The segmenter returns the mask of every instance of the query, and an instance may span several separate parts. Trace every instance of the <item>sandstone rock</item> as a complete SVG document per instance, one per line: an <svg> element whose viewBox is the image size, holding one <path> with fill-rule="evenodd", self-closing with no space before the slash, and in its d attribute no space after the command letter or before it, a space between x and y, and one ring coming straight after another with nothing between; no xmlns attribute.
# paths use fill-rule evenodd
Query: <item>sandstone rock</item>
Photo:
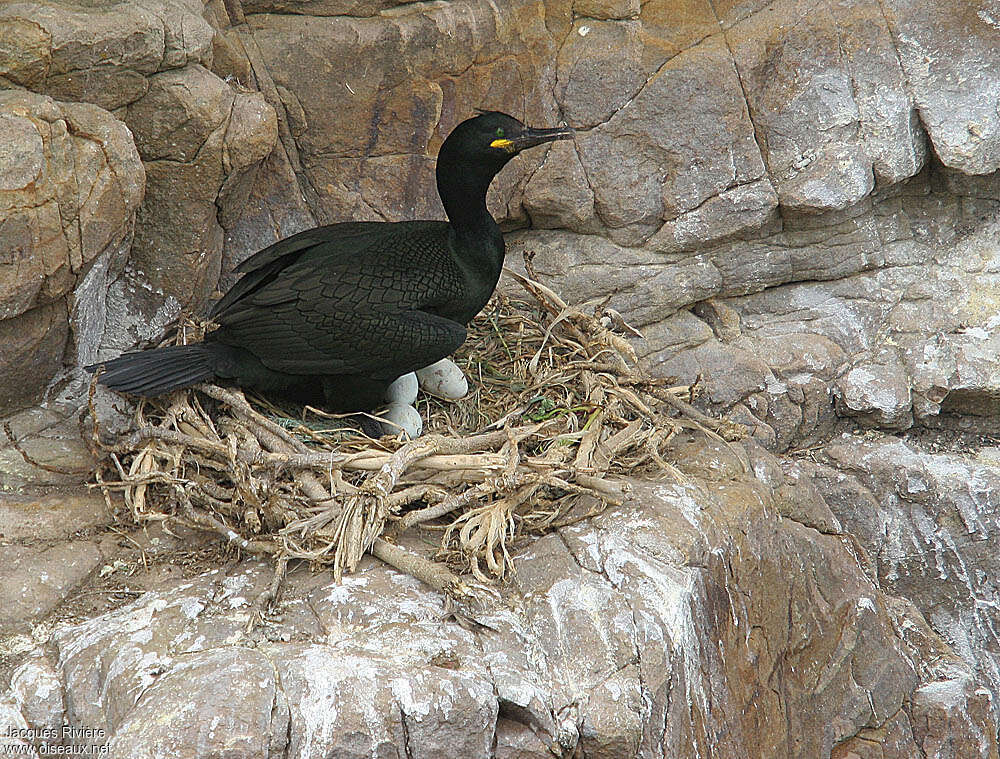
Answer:
<svg viewBox="0 0 1000 759"><path fill-rule="evenodd" d="M643 59L645 51L641 21L597 21L585 18L575 22L568 38L559 51L557 95L571 127L593 127L607 120L633 98L645 84L649 73ZM661 58L653 70L663 63Z"/></svg>
<svg viewBox="0 0 1000 759"><path fill-rule="evenodd" d="M1000 397L994 365L1000 343L996 334L978 326L971 326L965 331L954 336L926 339L914 339L910 336L900 342L904 345L904 359L913 382L915 417L925 424L934 424L939 414L991 418L1000 414Z"/></svg>
<svg viewBox="0 0 1000 759"><path fill-rule="evenodd" d="M287 148L316 221L327 223L352 219L440 218L443 212L434 190L433 155L449 131L477 107L504 110L532 123L555 123L553 105L542 97L551 61L557 53L556 32L547 26L568 3L555 4L543 17L538 0L518 0L498 16L485 1L470 4L422 6L422 11L369 19L340 17L318 24L303 16L250 15L254 43L274 85L274 102L288 130ZM490 207L501 216L519 216L519 189L545 153L518 158L491 192ZM366 61L364 76L355 67L357 59Z"/></svg>
<svg viewBox="0 0 1000 759"><path fill-rule="evenodd" d="M103 496L95 492L54 491L32 496L24 494L0 494L0 541L51 540L55 538L67 538L76 532L110 524L111 520Z"/></svg>
<svg viewBox="0 0 1000 759"><path fill-rule="evenodd" d="M86 101L110 110L117 109L141 97L147 89L146 76L157 71L185 66L189 62L210 60L213 30L201 16L203 5L195 0L138 0L133 2L84 4L35 2L6 3L0 10L0 39L0 76L17 85L65 100Z"/></svg>
<svg viewBox="0 0 1000 759"><path fill-rule="evenodd" d="M636 17L640 14L641 6L639 0L575 0L573 8L575 13L584 16L599 19L610 19L615 18L619 19Z"/></svg>
<svg viewBox="0 0 1000 759"><path fill-rule="evenodd" d="M3 179L0 188L0 210L3 220L0 236L6 255L0 278L0 316L10 318L35 305L50 302L66 294L84 267L106 248L125 238L130 232L132 220L143 193L144 174L128 130L111 115L90 105L57 103L50 98L19 91L0 92L0 153L3 163Z"/></svg>
<svg viewBox="0 0 1000 759"><path fill-rule="evenodd" d="M695 249L717 242L721 242L738 235L751 235L776 223L778 202L774 189L769 180L764 179L734 187L708 199L693 209L665 222L655 234L646 242L646 246L660 252L671 253Z"/></svg>
<svg viewBox="0 0 1000 759"><path fill-rule="evenodd" d="M859 139L865 154L871 161L876 183L894 184L917 174L925 164L928 152L927 140L911 95L909 76L900 66L896 39L891 35L886 23L883 3L871 0L839 0L830 7L840 39L841 63L850 75L853 100L857 107L859 122Z"/></svg>
<svg viewBox="0 0 1000 759"><path fill-rule="evenodd" d="M144 190L144 172L127 127L106 112L92 105L58 103L50 98L21 91L0 91L0 247L5 251L0 262L0 342L5 346L0 357L0 411L8 411L40 395L48 380L62 367L69 331L67 295L97 256L131 239L133 221Z"/></svg>
<svg viewBox="0 0 1000 759"><path fill-rule="evenodd" d="M176 664L163 659L164 672L147 672L148 681L139 704L124 715L109 743L111 754L118 756L167 755L177 757L195 757L218 751L223 744L228 755L241 757L280 755L287 748L288 708L277 692L277 673L266 655L249 649L232 647L188 654ZM212 720L198 719L211 703Z"/></svg>
<svg viewBox="0 0 1000 759"><path fill-rule="evenodd" d="M654 370L690 383L701 377L701 402L717 410L729 408L780 448L798 443L814 444L836 426L833 399L840 413L872 425L903 429L915 420L923 425L975 424L983 431L997 415L994 328L997 319L994 222L990 218L970 228L961 204L948 187L960 189L965 197L989 199L989 184L968 185L952 176L946 184L927 172L842 212L801 215L784 212L780 230L761 240L725 242L706 248L664 254L616 245L601 237L554 231L532 231L508 235L509 267L524 254L532 254L535 270L573 303L606 300L648 336L635 347ZM698 305L706 297L738 314L738 331L713 345L704 334L708 326L692 318L695 331L679 339L670 336L676 309ZM534 198L533 179L526 197Z"/></svg>
<svg viewBox="0 0 1000 759"><path fill-rule="evenodd" d="M43 615L63 600L67 591L77 585L96 568L102 556L93 543L86 541L76 541L47 548L10 545L3 546L4 560L4 581L0 587L0 625L7 625Z"/></svg>
<svg viewBox="0 0 1000 759"><path fill-rule="evenodd" d="M174 655L188 650L197 651L200 647L196 638L178 641L177 651L167 649L166 644L185 629L200 613L222 578L215 572L199 578L194 584L184 583L169 595L150 594L127 606L115 617L99 617L81 623L77 636L69 637L57 630L52 639L57 648L59 669L64 678L75 683L74 687L66 690L67 717L70 723L104 729L110 737L115 728L133 708L143 691L174 663Z"/></svg>
<svg viewBox="0 0 1000 759"><path fill-rule="evenodd" d="M864 198L874 187L873 165L880 176L895 182L917 173L926 157L923 139L913 117L913 105L905 94L904 79L880 5L872 0L844 0L832 6L810 6L798 0L784 0L761 9L732 24L726 32L745 89L751 116L781 204L792 209L844 209ZM784 24L782 19L795 17L796 24Z"/></svg>
<svg viewBox="0 0 1000 759"><path fill-rule="evenodd" d="M223 264L223 275L218 288L225 292L239 277L232 273L236 266L249 255L280 239L317 225L314 217L303 196L283 145L279 144L262 163L255 182L250 183L250 192L244 205L226 230Z"/></svg>
<svg viewBox="0 0 1000 759"><path fill-rule="evenodd" d="M908 0L892 0L884 5L903 69L921 119L937 154L944 164L970 174L986 174L1000 168L1000 119L996 107L1000 83L997 74L1000 52L995 10L961 3L925 4Z"/></svg>
<svg viewBox="0 0 1000 759"><path fill-rule="evenodd" d="M191 163L209 136L220 128L233 101L233 92L223 81L201 66L193 66L189 68L168 71L150 78L150 88L143 97L129 106L126 122L132 131L139 152L145 162L167 159L179 163Z"/></svg>
<svg viewBox="0 0 1000 759"><path fill-rule="evenodd" d="M82 390L78 390L69 398L57 398L39 407L26 408L3 419L0 425L0 492L18 492L25 488L78 484L92 472L93 458L81 434L79 400Z"/></svg>
<svg viewBox="0 0 1000 759"><path fill-rule="evenodd" d="M164 300L168 297L175 299L178 304L200 310L210 294L219 275L224 233L217 219L217 210L214 204L222 179L221 167L217 165L191 164L180 165L165 162L148 166L148 202L137 217L137 231L129 270L140 282L149 282L149 288ZM217 141L209 148L219 150ZM161 203L153 204L154 199L161 199Z"/></svg>
<svg viewBox="0 0 1000 759"><path fill-rule="evenodd" d="M895 351L888 349L879 353L879 360L854 367L837 382L836 393L838 413L855 418L870 425L889 429L906 429L914 423L911 411L911 395L904 367Z"/></svg>
<svg viewBox="0 0 1000 759"><path fill-rule="evenodd" d="M774 431L774 449L783 450L794 445L810 445L828 436L837 424L831 399L830 386L843 373L846 362L844 351L834 340L822 334L807 332L786 334L781 337L745 338L733 344L766 363L771 373L765 377L763 392L749 395L744 401L753 417L759 419Z"/></svg>
<svg viewBox="0 0 1000 759"><path fill-rule="evenodd" d="M954 241L947 256L935 265L923 268L912 278L887 317L887 324L913 391L913 413L919 423L930 425L947 423L948 417L963 416L989 424L985 419L1000 414L998 378L995 371L995 358L998 348L995 328L1000 318L1000 305L995 298L1000 272L995 260L995 222L983 225L980 232Z"/></svg>
<svg viewBox="0 0 1000 759"><path fill-rule="evenodd" d="M26 731L31 729L16 705L3 698L0 702L0 748L13 754L27 756L33 759L38 759L38 754L31 742L26 739L11 736L18 735L17 731Z"/></svg>
<svg viewBox="0 0 1000 759"><path fill-rule="evenodd" d="M33 308L15 317L0 321L0 343L3 347L3 353L0 357L0 410L9 412L40 396L47 382L62 368L69 331L65 301L61 300Z"/></svg>
<svg viewBox="0 0 1000 759"><path fill-rule="evenodd" d="M715 9L716 3L710 0L674 0L670 2L641 3L640 17L647 45L655 49L654 56L660 50L664 51L667 59L698 44L701 40L718 32L719 22ZM594 2L600 2L605 0L590 0Z"/></svg>
<svg viewBox="0 0 1000 759"><path fill-rule="evenodd" d="M914 739L924 756L945 755L966 756L978 759L995 759L998 751L996 735L973 726L974 723L988 717L995 703L985 688L977 687L971 677L964 675L927 683L916 690L913 695L914 715ZM947 740L941 737L948 734Z"/></svg>
<svg viewBox="0 0 1000 759"><path fill-rule="evenodd" d="M222 147L222 159L225 179L216 202L219 208L219 222L226 229L232 227L243 214L260 165L273 151L278 139L276 118L273 108L261 97L254 93L236 92L232 104L232 109Z"/></svg>
<svg viewBox="0 0 1000 759"><path fill-rule="evenodd" d="M700 256L670 259L644 249L622 247L600 236L539 231L507 235L507 265L518 270L525 254L530 254L536 271L568 302L580 304L613 296L610 305L621 313L632 325L639 326L658 321L675 309L718 293L719 277L711 263Z"/></svg>
<svg viewBox="0 0 1000 759"><path fill-rule="evenodd" d="M242 5L247 13L290 13L321 17L328 16L370 17L401 5L404 11L406 4L416 0L249 0Z"/></svg>
<svg viewBox="0 0 1000 759"><path fill-rule="evenodd" d="M637 353L654 366L662 360L683 350L703 344L713 338L713 331L709 324L689 311L682 310L661 321L643 328L643 341L636 341Z"/></svg>
<svg viewBox="0 0 1000 759"><path fill-rule="evenodd" d="M613 231L618 242L635 245L660 227L663 221L675 218L727 190L762 179L764 170L731 56L720 34L713 36L669 60L625 107L603 124L577 137L577 144L584 169L595 194L595 208L600 219Z"/></svg>
<svg viewBox="0 0 1000 759"><path fill-rule="evenodd" d="M109 248L97 257L83 276L78 279L71 298L70 325L72 333L72 350L69 355L70 360L79 365L85 366L97 361L100 346L107 341L105 335L108 325L112 325L112 335L119 329L126 333L117 344L122 350L135 344L127 339L128 331L125 318L115 319L113 298L109 301L109 293L121 280L122 273L125 267L132 241L131 237Z"/></svg>
<svg viewBox="0 0 1000 759"><path fill-rule="evenodd" d="M995 710L1000 686L995 663L998 652L994 630L998 622L996 609L980 601L997 595L997 508L995 494L1000 486L1000 476L994 464L965 453L931 453L897 438L875 438L864 440L838 439L824 450L824 459L834 470L820 469L815 481L841 523L875 559L879 581L888 592L910 599L923 613L934 630L951 645L973 669L992 695L977 695L974 688L960 682L927 687L927 708L933 720L947 723L958 704L983 699Z"/></svg>
<svg viewBox="0 0 1000 759"><path fill-rule="evenodd" d="M40 656L30 658L19 666L16 673L10 680L10 692L13 701L19 708L27 724L36 730L48 729L60 731L65 722L65 705L63 701L63 692L58 673L45 658Z"/></svg>
<svg viewBox="0 0 1000 759"><path fill-rule="evenodd" d="M199 306L225 271L251 252L309 225L352 219L439 217L432 158L445 134L476 107L505 109L532 123L583 126L577 140L517 158L488 197L490 208L507 224L549 228L510 235L511 266L526 251L544 280L575 304L608 303L645 334L636 350L655 371L694 385L694 402L748 425L756 439L775 450L808 445L810 455L775 459L747 441L739 455L684 431L669 452L688 478L684 485L635 483L637 497L624 507L523 546L505 605L486 614L487 634L442 622L444 599L371 561L342 584L292 570L281 612L248 639L249 601L270 581L267 567L251 562L186 582L164 568L136 585L155 592L95 619L65 625L29 655L0 641L20 664L0 702L0 725L105 726L119 755L389 754L536 757L579 751L593 757L664 756L997 757L995 453L929 453L912 443L869 435L817 449L838 428L954 425L993 435L998 406L996 215L1000 211L993 11L958 3L767 0L573 0L398 4L389 0L252 0L248 25L217 0L136 0L93 3L15 2L0 7L0 83L103 105L131 125L150 179L135 247L128 231L143 189L128 130L97 108L52 103L25 92L0 93L29 110L0 107L0 199L20 194L17 214L0 213L9 277L0 263L0 404L19 404L60 368L152 337L183 305ZM88 466L74 410L60 401L14 415L0 438L0 489L77 480ZM71 523L103 524L83 507L18 499L0 504L0 529L26 586L83 545L83 570L105 547L77 541L61 553L22 542L64 538ZM17 601L17 624L52 607L76 581L70 572L35 606ZM40 177L56 181L44 204L25 190ZM133 159L116 174L99 147ZM70 383L61 398L81 398L83 386Z"/></svg>
<svg viewBox="0 0 1000 759"><path fill-rule="evenodd" d="M127 123L132 127L147 170L147 198L139 212L135 239L129 263L131 278L160 294L158 306L171 296L182 305L200 308L218 283L223 249L223 221L232 224L247 196L255 167L270 153L278 137L275 115L259 94L234 92L228 85L205 68L195 65L150 76L148 94L128 107Z"/></svg>
<svg viewBox="0 0 1000 759"><path fill-rule="evenodd" d="M595 232L597 227L594 217L594 194L590 187L574 145L563 142L553 143L541 166L531 177L525 188L523 202L525 210L530 216L533 228L566 228L579 232Z"/></svg>
<svg viewBox="0 0 1000 759"><path fill-rule="evenodd" d="M560 48L557 64L556 97L571 126L591 127L603 122L629 103L670 58L692 47L718 30L716 18L710 3L705 0L685 0L673 3L635 3L628 0L575 0L573 8L577 18Z"/></svg>

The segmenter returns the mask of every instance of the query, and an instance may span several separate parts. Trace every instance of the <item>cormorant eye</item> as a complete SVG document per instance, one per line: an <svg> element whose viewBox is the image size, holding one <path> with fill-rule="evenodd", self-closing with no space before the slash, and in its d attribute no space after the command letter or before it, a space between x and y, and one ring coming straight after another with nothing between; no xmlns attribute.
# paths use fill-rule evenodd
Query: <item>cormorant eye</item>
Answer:
<svg viewBox="0 0 1000 759"><path fill-rule="evenodd" d="M516 148L513 141L505 137L505 131L502 127L498 127L495 131L495 139L492 140L490 144L490 148L504 151L509 154L512 154L516 152Z"/></svg>

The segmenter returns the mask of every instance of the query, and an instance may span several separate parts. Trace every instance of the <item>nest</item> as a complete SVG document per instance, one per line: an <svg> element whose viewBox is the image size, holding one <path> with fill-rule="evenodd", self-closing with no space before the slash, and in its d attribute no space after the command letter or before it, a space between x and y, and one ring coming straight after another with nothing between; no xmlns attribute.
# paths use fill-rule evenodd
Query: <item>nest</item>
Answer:
<svg viewBox="0 0 1000 759"><path fill-rule="evenodd" d="M137 404L133 429L111 439L94 424L94 440L101 454L95 481L106 493L121 492L135 522L176 522L218 534L243 551L275 560L275 581L258 603L274 602L289 559L300 559L332 568L336 577L353 570L367 551L458 599L470 594L469 573L482 583L512 572L511 547L521 536L547 532L624 502L630 476L682 478L663 451L681 428L697 427L720 439L737 439L745 433L741 426L707 417L682 400L691 390L641 372L626 334L633 331L615 311L597 306L571 307L538 281L507 271L524 289L524 297L497 294L470 326L470 336L456 358L474 389L460 402L422 396L418 408L426 422L425 434L417 440L371 439L334 417L312 408L281 408L231 389L208 384ZM439 549L432 559L401 547L398 539L412 532L433 536Z"/></svg>

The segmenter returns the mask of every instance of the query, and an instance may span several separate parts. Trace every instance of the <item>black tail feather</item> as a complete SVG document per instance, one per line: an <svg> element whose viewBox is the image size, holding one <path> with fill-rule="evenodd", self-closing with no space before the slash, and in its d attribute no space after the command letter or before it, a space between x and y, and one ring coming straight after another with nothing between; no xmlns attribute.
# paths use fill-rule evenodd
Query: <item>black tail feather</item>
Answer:
<svg viewBox="0 0 1000 759"><path fill-rule="evenodd" d="M103 367L98 382L117 391L147 397L154 397L204 381L211 379L215 376L211 347L203 342L189 345L171 346L124 354L115 359L85 367L89 371L94 372Z"/></svg>

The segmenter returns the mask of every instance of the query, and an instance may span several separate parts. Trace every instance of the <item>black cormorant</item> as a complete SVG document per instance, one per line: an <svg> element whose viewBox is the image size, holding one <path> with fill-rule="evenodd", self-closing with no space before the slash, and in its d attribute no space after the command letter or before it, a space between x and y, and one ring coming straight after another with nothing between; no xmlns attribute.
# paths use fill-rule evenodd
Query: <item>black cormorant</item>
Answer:
<svg viewBox="0 0 1000 759"><path fill-rule="evenodd" d="M210 319L220 326L199 343L133 352L86 368L92 371L104 367L98 381L117 391L150 397L216 378L302 402L318 403L335 412L367 411L381 404L388 386L399 376L431 364L455 351L465 340L467 323L485 306L499 280L505 251L502 233L486 207L486 193L493 178L513 156L525 148L574 135L570 128L534 129L503 113L485 112L458 125L441 145L436 166L437 188L449 221L350 222L309 229L277 242L247 259L236 270L243 275L213 307Z"/></svg>

